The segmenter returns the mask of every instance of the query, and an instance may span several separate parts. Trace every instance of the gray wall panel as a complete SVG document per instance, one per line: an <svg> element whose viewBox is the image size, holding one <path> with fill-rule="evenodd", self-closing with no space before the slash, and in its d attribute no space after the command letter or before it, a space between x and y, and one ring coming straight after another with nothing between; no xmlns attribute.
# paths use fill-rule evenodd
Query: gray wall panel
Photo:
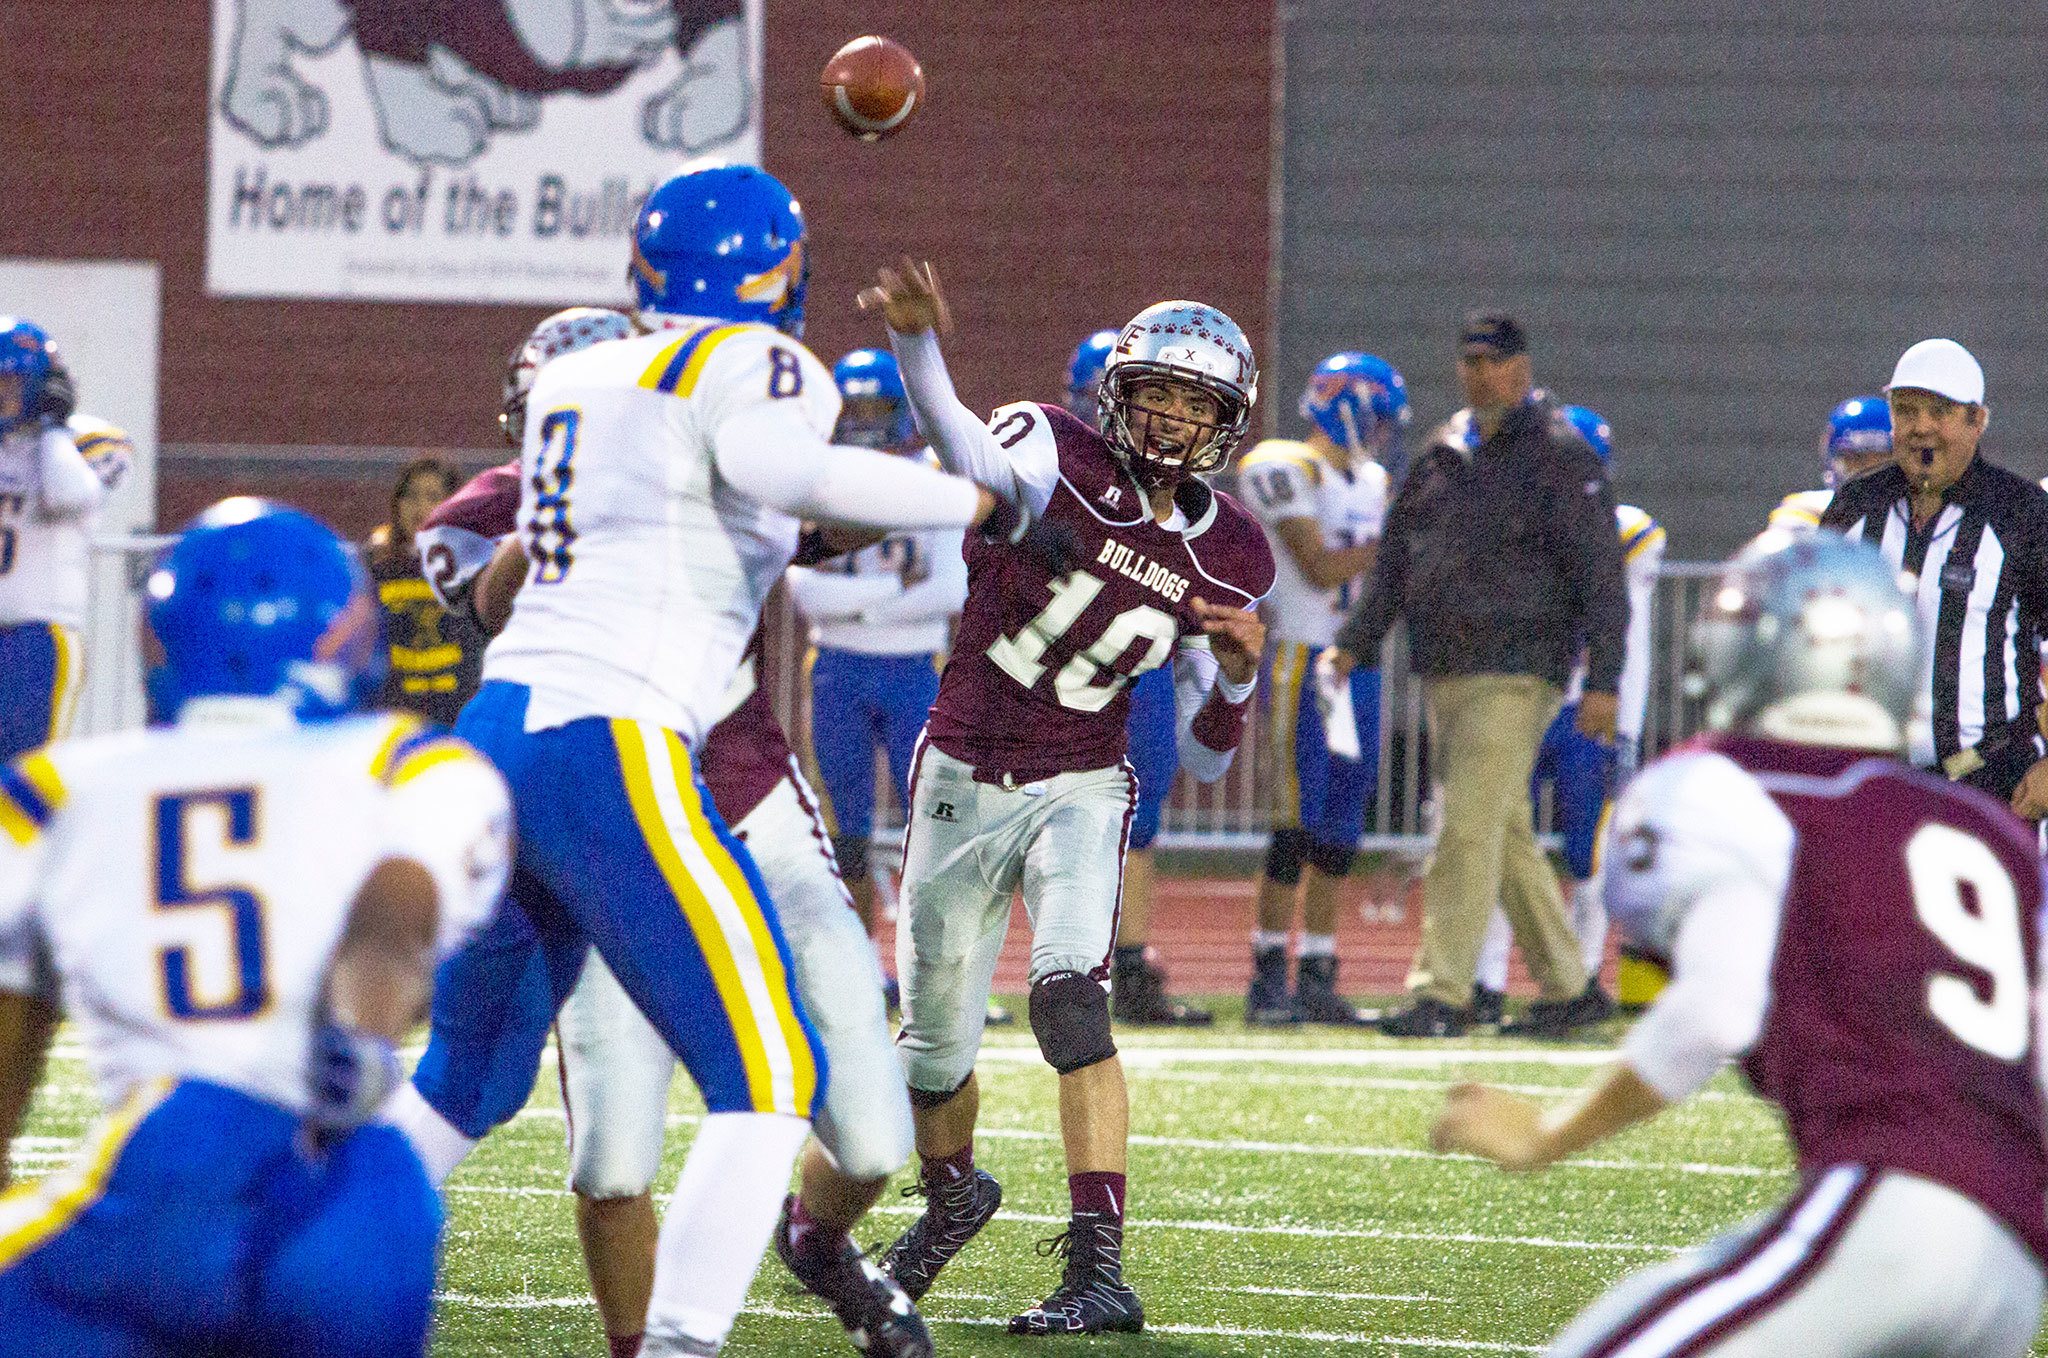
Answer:
<svg viewBox="0 0 2048 1358"><path fill-rule="evenodd" d="M1984 361L1996 420L1986 450L2023 472L2048 473L2048 383L2034 317L2048 291L2048 11L1969 3L1932 9L1900 0L1765 5L1732 0L1657 7L1598 0L1522 5L1286 0L1279 342L1267 365L1268 418L1289 433L1303 376L1323 353L1354 346L1382 353L1408 374L1420 432L1459 404L1451 355L1458 313L1469 304L1507 305L1533 332L1540 381L1601 410L1616 426L1621 490L1666 521L1676 555L1724 554L1752 533L1780 494L1817 484L1816 434L1834 401L1881 385L1899 351L1918 338L1949 333Z"/></svg>

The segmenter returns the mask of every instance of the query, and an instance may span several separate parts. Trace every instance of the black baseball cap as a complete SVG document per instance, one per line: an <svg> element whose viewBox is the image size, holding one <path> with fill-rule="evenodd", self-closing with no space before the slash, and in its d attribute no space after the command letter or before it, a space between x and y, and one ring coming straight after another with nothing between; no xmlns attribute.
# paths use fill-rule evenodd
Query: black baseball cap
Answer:
<svg viewBox="0 0 2048 1358"><path fill-rule="evenodd" d="M1460 354L1478 354L1497 359L1508 358L1528 352L1527 337L1519 322L1506 312L1476 310L1465 313L1460 337Z"/></svg>

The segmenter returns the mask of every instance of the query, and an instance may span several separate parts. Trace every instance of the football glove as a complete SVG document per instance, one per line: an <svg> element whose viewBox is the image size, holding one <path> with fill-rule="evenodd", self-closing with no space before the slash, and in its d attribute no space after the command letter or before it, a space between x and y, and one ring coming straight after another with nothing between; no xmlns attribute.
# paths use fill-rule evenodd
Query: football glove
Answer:
<svg viewBox="0 0 2048 1358"><path fill-rule="evenodd" d="M1010 545L1036 561L1054 576L1064 576L1080 562L1082 551L1078 538L1068 526L1035 515L1022 504L998 497L978 530L989 540Z"/></svg>
<svg viewBox="0 0 2048 1358"><path fill-rule="evenodd" d="M330 1022L321 1025L314 1035L312 1058L312 1101L307 1120L324 1132L348 1131L370 1120L402 1078L395 1043Z"/></svg>
<svg viewBox="0 0 2048 1358"><path fill-rule="evenodd" d="M76 394L74 380L63 363L53 359L26 413L31 418L43 418L54 424L61 424L70 418L76 407Z"/></svg>

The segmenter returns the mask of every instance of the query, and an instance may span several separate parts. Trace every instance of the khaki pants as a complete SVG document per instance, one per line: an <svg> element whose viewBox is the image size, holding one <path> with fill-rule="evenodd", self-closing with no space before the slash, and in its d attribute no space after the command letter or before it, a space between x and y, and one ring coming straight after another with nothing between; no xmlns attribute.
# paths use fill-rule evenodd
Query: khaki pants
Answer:
<svg viewBox="0 0 2048 1358"><path fill-rule="evenodd" d="M1470 1000L1478 952L1496 900L1504 909L1515 938L1546 999L1565 1000L1581 994L1588 982L1557 879L1535 839L1529 784L1541 737L1561 706L1561 690L1536 676L1483 674L1425 680L1433 743L1433 758L1442 787L1442 827L1425 883L1421 946L1407 982L1410 992L1463 1008Z"/></svg>

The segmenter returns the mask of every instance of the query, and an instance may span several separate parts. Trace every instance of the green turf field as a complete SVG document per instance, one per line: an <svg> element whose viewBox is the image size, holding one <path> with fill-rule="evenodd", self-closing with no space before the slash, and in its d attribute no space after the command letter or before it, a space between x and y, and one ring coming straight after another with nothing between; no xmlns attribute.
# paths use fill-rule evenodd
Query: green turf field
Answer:
<svg viewBox="0 0 2048 1358"><path fill-rule="evenodd" d="M1010 1339L1001 1323L1055 1285L1058 1267L1032 1250L1062 1227L1067 1209L1055 1124L1054 1079L1022 1030L994 1033L981 1068L984 1125L976 1155L1005 1185L1005 1210L950 1268L924 1304L942 1355L1025 1354L1051 1346L1110 1355L1410 1355L1534 1352L1608 1283L1772 1204L1791 1182L1777 1117L1725 1074L1697 1100L1573 1163L1527 1179L1425 1151L1424 1132L1446 1084L1475 1077L1538 1093L1575 1088L1597 1068L1618 1032L1581 1045L1529 1047L1488 1039L1409 1044L1321 1029L1276 1036L1226 1024L1204 1034L1120 1033L1133 1093L1127 1273L1147 1304L1148 1334L1082 1341ZM526 1113L487 1142L452 1181L437 1357L604 1355L573 1234L554 1072L547 1068ZM837 1325L769 1259L726 1353L733 1355L838 1355L852 1353ZM16 1157L31 1176L58 1159L95 1110L75 1049L63 1045ZM697 1104L679 1080L663 1191L682 1160ZM886 1242L915 1209L892 1192L858 1239Z"/></svg>

